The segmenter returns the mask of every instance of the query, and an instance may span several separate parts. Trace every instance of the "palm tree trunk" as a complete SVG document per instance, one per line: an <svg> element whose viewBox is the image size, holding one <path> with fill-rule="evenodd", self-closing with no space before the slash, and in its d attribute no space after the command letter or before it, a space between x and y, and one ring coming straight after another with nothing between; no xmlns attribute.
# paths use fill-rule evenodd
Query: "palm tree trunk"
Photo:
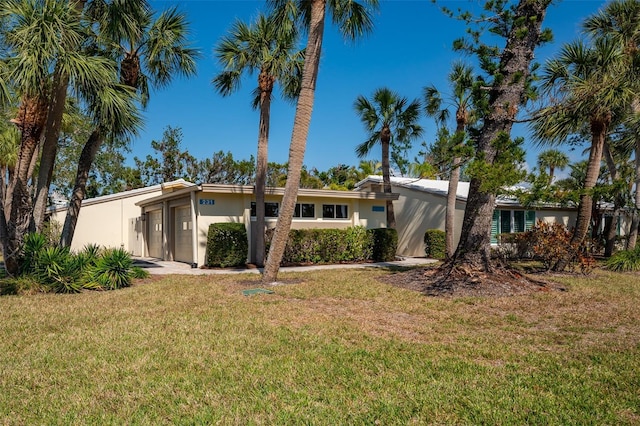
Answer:
<svg viewBox="0 0 640 426"><path fill-rule="evenodd" d="M455 249L455 225L456 199L458 185L460 176L460 169L461 157L454 157L452 163L452 168L448 185L447 200L445 220L445 250L447 258L449 258L453 256Z"/></svg>
<svg viewBox="0 0 640 426"><path fill-rule="evenodd" d="M633 210L631 224L627 242L626 250L635 250L640 224L640 137L636 138L635 159L635 188L634 201L635 205Z"/></svg>
<svg viewBox="0 0 640 426"><path fill-rule="evenodd" d="M617 235L617 230L621 208L620 197L615 193L614 200L614 208L613 215L605 234L605 247L604 256L609 257L612 255L615 248L615 242ZM603 153L610 175L610 180L612 184L616 182L618 178L618 173L614 158L612 153L610 144L605 140L603 148Z"/></svg>
<svg viewBox="0 0 640 426"><path fill-rule="evenodd" d="M82 202L86 195L86 185L91 167L103 140L103 134L97 129L92 132L84 146L79 160L75 184L67 212L59 246L66 247L70 247L72 242L80 211Z"/></svg>
<svg viewBox="0 0 640 426"><path fill-rule="evenodd" d="M255 261L256 265L260 267L264 266L265 248L265 194L268 159L268 145L270 126L270 112L271 94L273 87L273 78L261 71L259 78L259 87L261 88L260 103L260 117L258 143L256 171L256 227L255 238L256 256Z"/></svg>
<svg viewBox="0 0 640 426"><path fill-rule="evenodd" d="M48 198L58 147L58 139L62 123L62 119L66 100L69 78L61 72L61 68L57 67L54 74L54 90L49 109L44 135L44 141L42 149L33 214L33 228L38 231L41 231L46 209Z"/></svg>
<svg viewBox="0 0 640 426"><path fill-rule="evenodd" d="M477 143L477 151L482 154L484 161L491 165L496 158L497 152L493 142L502 134L510 134L517 111L517 107L521 102L524 86L535 47L539 44L541 25L550 2L546 0L534 1L521 0L516 8L515 21L523 24L513 26L500 60L499 71L502 78L495 82L489 93L489 114L485 119ZM444 274L456 267L463 267L468 271L483 272L493 272L490 256L490 239L492 216L495 205L495 195L481 190L482 181L475 176L471 181L462 227L461 237L453 257L448 260L443 267Z"/></svg>
<svg viewBox="0 0 640 426"><path fill-rule="evenodd" d="M602 159L605 139L607 126L605 122L594 120L591 125L592 133L592 141L583 190L580 199L574 232L571 241L572 244L578 244L582 242L587 234L592 212L593 200L592 191L597 181L600 171L600 167Z"/></svg>
<svg viewBox="0 0 640 426"><path fill-rule="evenodd" d="M9 184L6 196L9 210L6 231L2 242L5 255L5 268L10 275L15 276L19 271L17 256L22 240L28 229L32 212L31 196L28 187L32 161L35 156L46 118L47 107L46 100L41 97L34 97L24 96L17 117L13 121L21 131L21 142L13 178Z"/></svg>
<svg viewBox="0 0 640 426"><path fill-rule="evenodd" d="M602 160L605 140L608 124L607 120L599 120L594 118L591 122L592 141L583 189L580 198L574 231L570 243L572 246L581 244L587 235L589 226L591 222L593 209L593 200L592 191L597 181L600 171L600 165ZM552 269L555 271L563 271L568 265L569 259L565 256L556 263Z"/></svg>
<svg viewBox="0 0 640 426"><path fill-rule="evenodd" d="M390 178L390 144L391 136L390 129L385 126L381 131L382 164L383 182L383 193L392 193L392 188ZM387 228L396 229L396 224L393 204L391 200L386 200L386 210Z"/></svg>
<svg viewBox="0 0 640 426"><path fill-rule="evenodd" d="M310 18L310 24L300 92L297 103L289 154L289 169L282 204L265 267L262 282L268 284L276 281L291 225L298 191L313 107L315 90L324 31L326 0L312 0Z"/></svg>

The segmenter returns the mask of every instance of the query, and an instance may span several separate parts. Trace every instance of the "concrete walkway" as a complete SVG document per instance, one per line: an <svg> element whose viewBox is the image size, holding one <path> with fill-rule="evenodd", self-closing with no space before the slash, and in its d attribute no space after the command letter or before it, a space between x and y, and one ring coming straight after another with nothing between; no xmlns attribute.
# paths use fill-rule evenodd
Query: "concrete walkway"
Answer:
<svg viewBox="0 0 640 426"><path fill-rule="evenodd" d="M238 274L249 273L258 274L262 272L262 269L235 268L215 269L210 269L192 268L189 264L178 262L168 261L164 261L152 258L134 258L134 265L142 268L155 275L177 274L190 275L229 274ZM317 270L340 269L377 268L410 267L425 265L437 262L437 260L424 258L412 258L408 257L398 261L375 263L349 264L339 264L291 267L281 267L279 272L301 272Z"/></svg>

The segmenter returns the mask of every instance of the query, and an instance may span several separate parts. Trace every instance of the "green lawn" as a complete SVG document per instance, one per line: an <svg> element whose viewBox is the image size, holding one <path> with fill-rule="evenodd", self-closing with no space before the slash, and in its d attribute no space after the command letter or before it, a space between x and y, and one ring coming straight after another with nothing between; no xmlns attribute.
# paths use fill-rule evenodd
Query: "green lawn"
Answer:
<svg viewBox="0 0 640 426"><path fill-rule="evenodd" d="M563 279L569 291L501 298L434 299L377 282L376 277L393 272L376 270L341 270L279 276L296 283L275 287L273 295L242 296L241 290L259 285L257 275L182 277L174 276L142 282L124 290L66 295L0 296L0 424L441 424L640 424L640 275L597 272L588 278Z"/></svg>

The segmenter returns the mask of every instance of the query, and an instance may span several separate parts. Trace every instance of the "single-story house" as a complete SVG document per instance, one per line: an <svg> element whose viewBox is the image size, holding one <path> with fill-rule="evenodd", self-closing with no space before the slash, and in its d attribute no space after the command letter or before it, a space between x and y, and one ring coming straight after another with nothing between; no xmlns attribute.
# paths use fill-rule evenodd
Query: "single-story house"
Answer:
<svg viewBox="0 0 640 426"><path fill-rule="evenodd" d="M85 200L80 213L71 249L78 250L88 244L93 243L108 247L122 247L134 255L184 262L197 266L205 263L208 228L212 223L229 222L244 223L248 233L249 245L248 262L255 260L255 198L253 186L210 184L194 184L180 179L158 185ZM313 228L344 228L355 226L370 228L386 227L386 200L393 201L398 233L398 254L402 256L424 256L424 232L429 229L444 230L448 181L392 177L392 194L383 193L382 176L370 176L357 184L354 191L299 189L292 229ZM547 205L525 208L515 198L498 197L493 217L492 243L496 243L498 234L529 230L537 220L561 223L569 227L574 225L577 213L576 208ZM265 197L266 229L275 227L280 204L284 192L284 188L267 188ZM469 186L469 182L460 182L456 196L455 239L459 240ZM51 222L64 223L67 206L52 206L49 211ZM619 234L624 235L629 223L624 219L619 227Z"/></svg>
<svg viewBox="0 0 640 426"><path fill-rule="evenodd" d="M424 256L424 234L427 229L445 229L446 198L448 191L448 181L397 177L391 177L392 192L400 196L393 202L398 234L398 254L405 256ZM523 207L516 198L500 196L496 198L496 207L493 214L492 231L492 243L497 243L497 235L503 233L521 232L529 229L539 220L550 223L557 222L569 227L574 227L578 208L548 204L538 205L534 207ZM456 195L455 232L455 242L459 241L469 187L469 182L459 182ZM382 192L382 176L369 176L357 184L355 190ZM619 224L618 234L624 235L629 222L623 219Z"/></svg>
<svg viewBox="0 0 640 426"><path fill-rule="evenodd" d="M252 262L255 258L255 199L253 186L206 184L198 185L182 180L85 200L82 205L71 249L78 250L90 242L110 247L123 247L134 255L186 262L195 266L203 265L205 261L207 235L210 224L224 222L244 223L248 231L249 245L248 261ZM299 189L292 228L344 228L355 226L373 228L386 227L386 200L397 200L398 195L365 190L350 191ZM267 229L275 226L280 203L284 193L284 188L267 188L265 198ZM62 223L65 219L67 207L56 206L50 209L50 221Z"/></svg>

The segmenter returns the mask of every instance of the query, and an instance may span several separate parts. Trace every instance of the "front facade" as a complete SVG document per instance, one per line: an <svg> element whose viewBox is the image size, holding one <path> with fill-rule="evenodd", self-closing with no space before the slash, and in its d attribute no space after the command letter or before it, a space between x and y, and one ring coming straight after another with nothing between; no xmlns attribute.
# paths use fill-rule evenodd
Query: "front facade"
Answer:
<svg viewBox="0 0 640 426"><path fill-rule="evenodd" d="M84 202L71 249L78 250L88 243L124 248L134 255L184 262L197 266L205 263L208 228L211 224L227 222L243 223L247 231L250 250L247 261L252 262L255 258L255 199L253 186L204 184L197 185L181 180L148 188L125 192ZM367 191L340 191L299 189L292 229L313 228L345 228L355 226L373 228L386 227L386 199L396 200L398 195ZM275 226L284 188L267 188L265 199L267 229ZM64 222L65 208L53 208L50 217L52 221Z"/></svg>
<svg viewBox="0 0 640 426"><path fill-rule="evenodd" d="M427 229L445 229L446 200L448 189L448 181L392 177L392 191L400 196L393 202L398 234L398 256L425 256L424 235ZM570 227L575 223L577 212L575 208L563 208L556 206L543 206L532 208L525 208L512 198L498 197L493 215L491 240L493 244L497 243L497 235L503 233L521 232L529 229L539 220L551 223L558 222ZM458 186L455 216L454 239L457 245L460 237L469 186L469 182L460 182ZM377 191L382 189L382 176L370 176L357 184L356 190Z"/></svg>

